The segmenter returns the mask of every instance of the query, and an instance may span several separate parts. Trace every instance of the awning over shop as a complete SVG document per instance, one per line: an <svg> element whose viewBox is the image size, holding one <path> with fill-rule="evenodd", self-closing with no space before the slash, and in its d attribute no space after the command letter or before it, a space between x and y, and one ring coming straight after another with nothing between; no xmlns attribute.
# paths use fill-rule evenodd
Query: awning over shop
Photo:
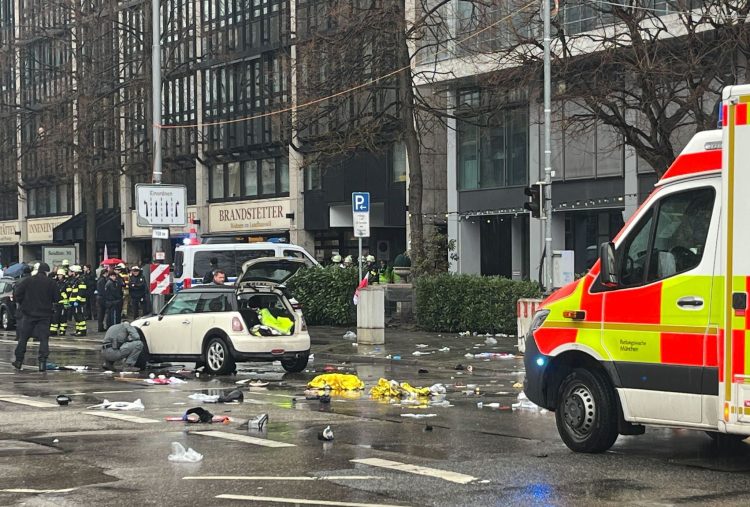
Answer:
<svg viewBox="0 0 750 507"><path fill-rule="evenodd" d="M121 242L120 212L119 209L104 209L96 211L95 219L96 221L96 242ZM67 244L85 242L87 213L79 213L53 229L53 239L54 243Z"/></svg>

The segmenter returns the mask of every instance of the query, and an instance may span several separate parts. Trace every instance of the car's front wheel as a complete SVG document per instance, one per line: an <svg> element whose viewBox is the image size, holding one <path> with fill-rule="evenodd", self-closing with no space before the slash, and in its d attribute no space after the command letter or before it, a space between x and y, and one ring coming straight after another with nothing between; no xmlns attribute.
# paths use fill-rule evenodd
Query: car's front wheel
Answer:
<svg viewBox="0 0 750 507"><path fill-rule="evenodd" d="M224 375L235 371L235 362L231 355L231 352L224 339L220 337L213 337L208 340L205 351L205 368L208 373L216 375Z"/></svg>
<svg viewBox="0 0 750 507"><path fill-rule="evenodd" d="M557 407L555 413L558 430L566 446L575 452L596 453L605 451L613 445L618 436L618 417L616 395L605 375L600 372L578 368L565 378L560 387Z"/></svg>
<svg viewBox="0 0 750 507"><path fill-rule="evenodd" d="M305 351L304 353L301 353L296 357L292 359L282 360L281 362L282 366L287 372L294 373L298 373L303 371L306 367L308 363L309 357L309 351Z"/></svg>

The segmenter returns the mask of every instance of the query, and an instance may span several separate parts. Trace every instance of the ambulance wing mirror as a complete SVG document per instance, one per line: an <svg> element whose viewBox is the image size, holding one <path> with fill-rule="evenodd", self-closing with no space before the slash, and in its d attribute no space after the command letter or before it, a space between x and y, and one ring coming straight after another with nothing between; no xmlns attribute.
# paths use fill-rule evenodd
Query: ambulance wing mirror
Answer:
<svg viewBox="0 0 750 507"><path fill-rule="evenodd" d="M600 258L601 280L602 285L609 288L615 288L619 286L619 281L617 278L617 274L614 243L610 242L601 243L600 250Z"/></svg>

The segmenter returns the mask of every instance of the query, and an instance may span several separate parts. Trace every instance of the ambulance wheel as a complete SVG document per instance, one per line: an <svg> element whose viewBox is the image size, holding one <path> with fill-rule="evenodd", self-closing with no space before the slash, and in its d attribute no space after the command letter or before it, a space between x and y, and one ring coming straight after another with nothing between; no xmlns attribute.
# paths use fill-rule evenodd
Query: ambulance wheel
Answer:
<svg viewBox="0 0 750 507"><path fill-rule="evenodd" d="M601 372L577 368L563 380L559 390L557 407L555 412L558 431L566 446L575 452L590 453L598 453L608 450L618 438L618 416L616 395L605 375Z"/></svg>
<svg viewBox="0 0 750 507"><path fill-rule="evenodd" d="M219 337L211 337L207 343L205 351L205 369L209 374L218 375L225 375L235 371L235 362L228 347L223 339Z"/></svg>

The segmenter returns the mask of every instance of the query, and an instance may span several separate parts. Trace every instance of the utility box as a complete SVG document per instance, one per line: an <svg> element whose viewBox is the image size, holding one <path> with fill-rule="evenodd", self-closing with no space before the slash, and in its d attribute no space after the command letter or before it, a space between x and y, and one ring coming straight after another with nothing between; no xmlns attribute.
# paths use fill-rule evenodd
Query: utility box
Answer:
<svg viewBox="0 0 750 507"><path fill-rule="evenodd" d="M360 290L359 300L357 306L357 340L359 344L370 344L377 345L384 344L385 312L385 287L378 285L372 285Z"/></svg>
<svg viewBox="0 0 750 507"><path fill-rule="evenodd" d="M570 250L559 250L557 251L553 251L552 260L552 281L553 289L557 289L569 284L575 280L575 260L574 251Z"/></svg>

